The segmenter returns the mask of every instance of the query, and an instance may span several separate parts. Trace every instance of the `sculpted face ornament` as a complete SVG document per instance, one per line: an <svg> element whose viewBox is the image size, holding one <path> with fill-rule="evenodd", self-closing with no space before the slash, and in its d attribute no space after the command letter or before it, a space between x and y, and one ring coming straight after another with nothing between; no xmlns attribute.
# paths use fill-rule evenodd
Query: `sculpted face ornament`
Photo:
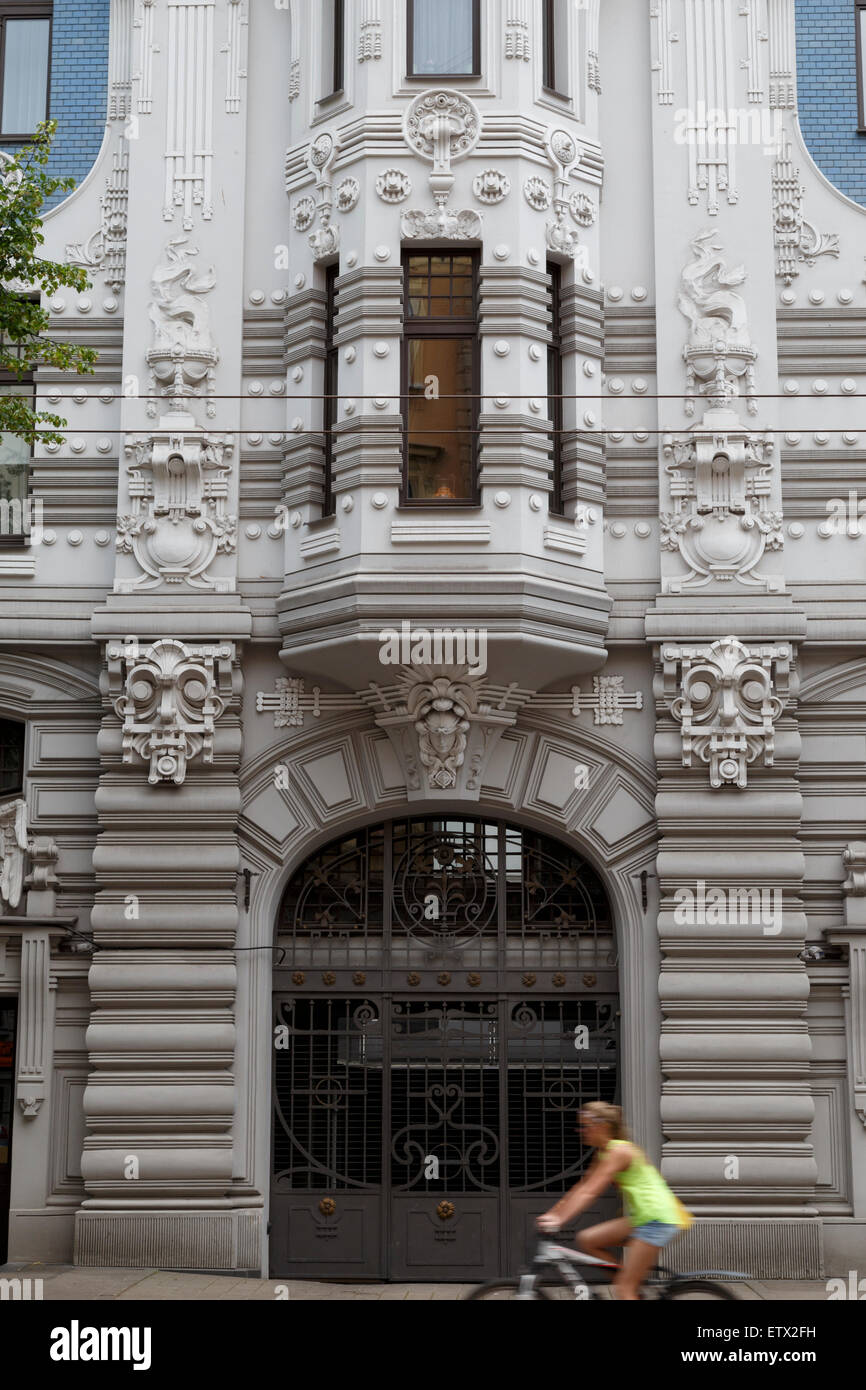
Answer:
<svg viewBox="0 0 866 1390"><path fill-rule="evenodd" d="M775 724L785 707L792 651L787 645L765 646L751 649L731 636L704 647L666 646L663 651L666 691L680 689L670 702L671 715L682 725L683 766L691 767L693 753L709 766L711 787L717 788L725 784L747 787L747 766L761 756L765 766L773 765Z"/></svg>

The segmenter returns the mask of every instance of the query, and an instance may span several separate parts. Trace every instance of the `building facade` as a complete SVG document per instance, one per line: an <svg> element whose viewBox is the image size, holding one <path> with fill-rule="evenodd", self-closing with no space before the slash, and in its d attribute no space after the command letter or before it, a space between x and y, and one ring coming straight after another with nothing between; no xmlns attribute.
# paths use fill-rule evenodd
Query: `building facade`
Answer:
<svg viewBox="0 0 866 1390"><path fill-rule="evenodd" d="M696 1217L675 1259L782 1277L848 1274L866 1249L866 638L862 484L866 418L863 156L856 110L844 140L859 159L839 182L817 145L814 163L798 119L798 84L816 130L813 5L777 0L111 0L82 38L107 45L104 141L80 186L45 218L46 254L87 267L93 288L50 300L53 334L100 349L94 377L37 372L36 398L68 419L67 442L26 457L7 440L4 488L28 518L0 549L0 892L0 1197L8 1206L8 1258L321 1276L479 1280L518 1263L535 1218L582 1169L574 1112L587 1098L617 1099L632 1130ZM854 93L860 5L847 16Z"/></svg>

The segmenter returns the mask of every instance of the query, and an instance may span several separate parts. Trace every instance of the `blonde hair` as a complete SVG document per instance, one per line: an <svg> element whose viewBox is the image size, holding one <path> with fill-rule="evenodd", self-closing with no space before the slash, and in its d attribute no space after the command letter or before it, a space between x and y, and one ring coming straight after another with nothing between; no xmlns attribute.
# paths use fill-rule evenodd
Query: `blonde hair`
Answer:
<svg viewBox="0 0 866 1390"><path fill-rule="evenodd" d="M623 1120L623 1113L621 1107L601 1101L593 1101L583 1107L582 1113L595 1121L608 1125L611 1129L613 1138L631 1142Z"/></svg>

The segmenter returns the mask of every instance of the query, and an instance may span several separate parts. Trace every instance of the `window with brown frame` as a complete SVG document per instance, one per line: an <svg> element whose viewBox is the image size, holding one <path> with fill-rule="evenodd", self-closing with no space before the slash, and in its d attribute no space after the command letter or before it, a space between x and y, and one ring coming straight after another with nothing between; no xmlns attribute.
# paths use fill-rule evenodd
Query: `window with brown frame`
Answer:
<svg viewBox="0 0 866 1390"><path fill-rule="evenodd" d="M339 351L335 344L336 294L336 283L339 273L339 265L335 263L326 269L326 325L323 404L324 458L322 517L334 515L335 505L333 489L334 427L338 417L338 369Z"/></svg>
<svg viewBox="0 0 866 1390"><path fill-rule="evenodd" d="M433 250L404 252L405 300L402 377L405 416L403 502L433 505L473 504L477 501L476 446L479 409L479 355L477 325L477 254L470 252L455 253Z"/></svg>
<svg viewBox="0 0 866 1390"><path fill-rule="evenodd" d="M568 95L568 23L567 0L542 0L542 41L543 87L555 95L564 96Z"/></svg>
<svg viewBox="0 0 866 1390"><path fill-rule="evenodd" d="M856 45L857 67L858 111L858 128L861 132L866 133L866 0L856 0Z"/></svg>
<svg viewBox="0 0 866 1390"><path fill-rule="evenodd" d="M407 0L407 74L411 77L426 77L476 76L480 74L480 0Z"/></svg>
<svg viewBox="0 0 866 1390"><path fill-rule="evenodd" d="M47 118L49 110L52 5L31 0L0 0L0 139L5 143L24 142L32 137L38 124Z"/></svg>
<svg viewBox="0 0 866 1390"><path fill-rule="evenodd" d="M550 282L551 338L547 350L548 404L548 416L552 424L551 472L552 488L549 499L549 509L552 515L563 516L562 444L563 416L562 383L561 296L561 268L557 263L548 262L547 271Z"/></svg>

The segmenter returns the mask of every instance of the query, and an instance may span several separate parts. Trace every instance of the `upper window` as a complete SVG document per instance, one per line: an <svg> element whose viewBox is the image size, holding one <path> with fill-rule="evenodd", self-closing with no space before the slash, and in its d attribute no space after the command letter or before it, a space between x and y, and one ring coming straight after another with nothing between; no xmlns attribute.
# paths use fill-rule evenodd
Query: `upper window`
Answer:
<svg viewBox="0 0 866 1390"><path fill-rule="evenodd" d="M404 253L406 307L403 349L403 391L406 423L405 432L403 502L443 505L477 501L475 473L476 431L479 409L479 362L476 315L477 257L472 253L451 254L435 251Z"/></svg>
<svg viewBox="0 0 866 1390"><path fill-rule="evenodd" d="M547 355L548 381L548 416L552 424L552 448L551 452L552 482L549 504L549 511L555 515L564 515L562 468L563 446L562 355L561 319L561 266L549 261L547 268L550 284L551 334Z"/></svg>
<svg viewBox="0 0 866 1390"><path fill-rule="evenodd" d="M336 299L336 284L340 266L336 263L326 269L326 307L323 420L324 436L324 470L322 516L334 515L333 470L334 446L334 429L338 416L338 369L339 351L335 343Z"/></svg>
<svg viewBox="0 0 866 1390"><path fill-rule="evenodd" d="M26 139L33 135L38 124L47 118L48 112L51 24L51 4L28 3L24 0L0 0L0 139L5 141Z"/></svg>
<svg viewBox="0 0 866 1390"><path fill-rule="evenodd" d="M0 719L0 797L20 794L23 788L24 752L24 742L25 728L24 724L5 719Z"/></svg>
<svg viewBox="0 0 866 1390"><path fill-rule="evenodd" d="M344 0L322 0L323 16L322 39L323 66L321 91L323 99L342 91L344 86L344 37L345 23Z"/></svg>
<svg viewBox="0 0 866 1390"><path fill-rule="evenodd" d="M480 71L480 0L408 0L408 44L407 67L409 76L438 77L477 75Z"/></svg>
<svg viewBox="0 0 866 1390"><path fill-rule="evenodd" d="M866 131L866 0L857 0L856 6L857 40L857 68L859 127L860 131Z"/></svg>
<svg viewBox="0 0 866 1390"><path fill-rule="evenodd" d="M568 95L568 25L567 0L542 0L543 40L543 86L557 95Z"/></svg>

